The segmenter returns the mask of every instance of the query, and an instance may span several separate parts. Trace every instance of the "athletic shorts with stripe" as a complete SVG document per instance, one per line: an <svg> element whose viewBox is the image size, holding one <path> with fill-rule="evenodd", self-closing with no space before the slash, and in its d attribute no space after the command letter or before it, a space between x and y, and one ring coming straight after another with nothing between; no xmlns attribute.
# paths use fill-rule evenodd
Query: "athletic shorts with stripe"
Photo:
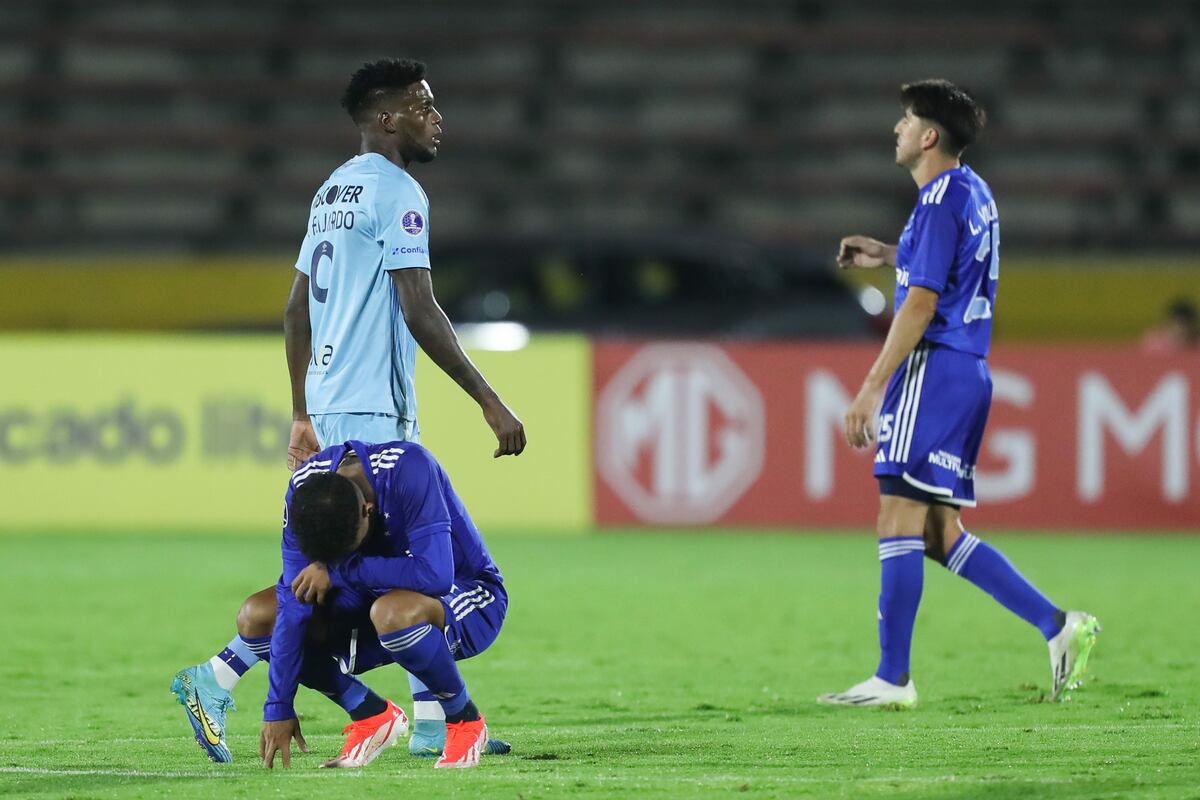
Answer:
<svg viewBox="0 0 1200 800"><path fill-rule="evenodd" d="M468 659L486 650L498 637L506 615L508 598L504 585L489 578L456 582L449 594L440 597L445 613L445 639L456 660ZM370 607L379 594L371 594L345 589L337 589L332 605L327 607L329 634L326 645L346 673L359 674L378 667L394 663L389 653L379 641L370 618Z"/></svg>
<svg viewBox="0 0 1200 800"><path fill-rule="evenodd" d="M912 486L933 496L939 503L975 507L974 479L975 467L990 407L992 383L986 360L978 356L922 341L891 378L881 408L878 441L873 475L899 477Z"/></svg>

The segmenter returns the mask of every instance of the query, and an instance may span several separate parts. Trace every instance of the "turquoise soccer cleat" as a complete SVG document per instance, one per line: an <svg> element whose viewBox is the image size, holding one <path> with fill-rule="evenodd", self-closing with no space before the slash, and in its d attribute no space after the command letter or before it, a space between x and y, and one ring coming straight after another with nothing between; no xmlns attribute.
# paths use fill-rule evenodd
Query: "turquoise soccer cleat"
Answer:
<svg viewBox="0 0 1200 800"><path fill-rule="evenodd" d="M185 709L188 719L194 730L196 740L213 762L222 763L232 762L233 758L226 742L225 725L227 712L235 710L232 695L217 684L211 664L206 663L181 670L175 675L170 688Z"/></svg>
<svg viewBox="0 0 1200 800"><path fill-rule="evenodd" d="M438 720L419 719L414 721L412 732L409 742L409 751L412 756L424 758L433 758L440 757L443 753L446 737L446 725L444 721ZM502 740L489 738L482 754L489 755L505 755L512 751L511 744Z"/></svg>

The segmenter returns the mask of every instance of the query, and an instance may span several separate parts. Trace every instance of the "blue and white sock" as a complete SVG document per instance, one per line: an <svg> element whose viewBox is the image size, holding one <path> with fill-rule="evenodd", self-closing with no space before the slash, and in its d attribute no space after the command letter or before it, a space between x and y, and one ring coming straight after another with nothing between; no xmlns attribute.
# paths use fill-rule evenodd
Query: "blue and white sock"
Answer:
<svg viewBox="0 0 1200 800"><path fill-rule="evenodd" d="M945 566L951 571L968 580L988 593L1011 612L1038 628L1047 640L1053 638L1063 627L1065 616L1055 605L1021 574L1002 553L969 532L964 532L947 554Z"/></svg>
<svg viewBox="0 0 1200 800"><path fill-rule="evenodd" d="M392 659L424 684L437 700L446 716L455 715L465 707L470 698L462 678L442 632L429 623L380 634L379 640L391 655Z"/></svg>
<svg viewBox="0 0 1200 800"><path fill-rule="evenodd" d="M269 660L271 636L246 638L238 635L217 655L208 662L212 667L217 683L227 691L231 691L246 672L261 660Z"/></svg>
<svg viewBox="0 0 1200 800"><path fill-rule="evenodd" d="M881 590L878 610L881 659L875 676L895 685L905 686L909 679L910 655L914 624L923 589L923 574L924 542L922 537L888 537L879 539L879 554L881 562Z"/></svg>
<svg viewBox="0 0 1200 800"><path fill-rule="evenodd" d="M445 714L435 694L418 678L409 672L409 679L411 694L413 701L413 715L414 721L421 720L430 720L440 723L445 720Z"/></svg>

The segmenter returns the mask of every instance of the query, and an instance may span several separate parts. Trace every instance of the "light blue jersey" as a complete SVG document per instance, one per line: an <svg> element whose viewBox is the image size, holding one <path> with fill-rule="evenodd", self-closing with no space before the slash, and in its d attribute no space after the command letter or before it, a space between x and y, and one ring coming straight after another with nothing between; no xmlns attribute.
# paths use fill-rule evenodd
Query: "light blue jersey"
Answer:
<svg viewBox="0 0 1200 800"><path fill-rule="evenodd" d="M295 268L309 277L309 310L312 335L312 355L306 376L306 408L311 415L349 413L396 415L405 426L415 426L417 408L413 380L417 346L404 321L398 295L388 270L430 267L428 237L428 200L422 188L407 172L377 153L355 156L333 172L313 197L307 231Z"/></svg>

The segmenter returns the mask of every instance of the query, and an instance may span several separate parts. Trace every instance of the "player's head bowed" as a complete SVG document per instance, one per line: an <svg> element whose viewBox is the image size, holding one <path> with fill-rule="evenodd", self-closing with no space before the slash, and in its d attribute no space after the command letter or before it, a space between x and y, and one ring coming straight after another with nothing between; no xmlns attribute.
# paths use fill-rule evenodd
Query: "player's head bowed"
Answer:
<svg viewBox="0 0 1200 800"><path fill-rule="evenodd" d="M298 548L309 559L328 563L343 558L358 547L369 525L369 508L357 487L349 479L334 472L328 472L311 475L294 491L289 508L289 520Z"/></svg>
<svg viewBox="0 0 1200 800"><path fill-rule="evenodd" d="M914 115L935 124L940 137L939 144L942 150L951 155L959 155L975 140L986 124L986 112L968 90L943 79L930 79L902 85L900 91L901 105Z"/></svg>

